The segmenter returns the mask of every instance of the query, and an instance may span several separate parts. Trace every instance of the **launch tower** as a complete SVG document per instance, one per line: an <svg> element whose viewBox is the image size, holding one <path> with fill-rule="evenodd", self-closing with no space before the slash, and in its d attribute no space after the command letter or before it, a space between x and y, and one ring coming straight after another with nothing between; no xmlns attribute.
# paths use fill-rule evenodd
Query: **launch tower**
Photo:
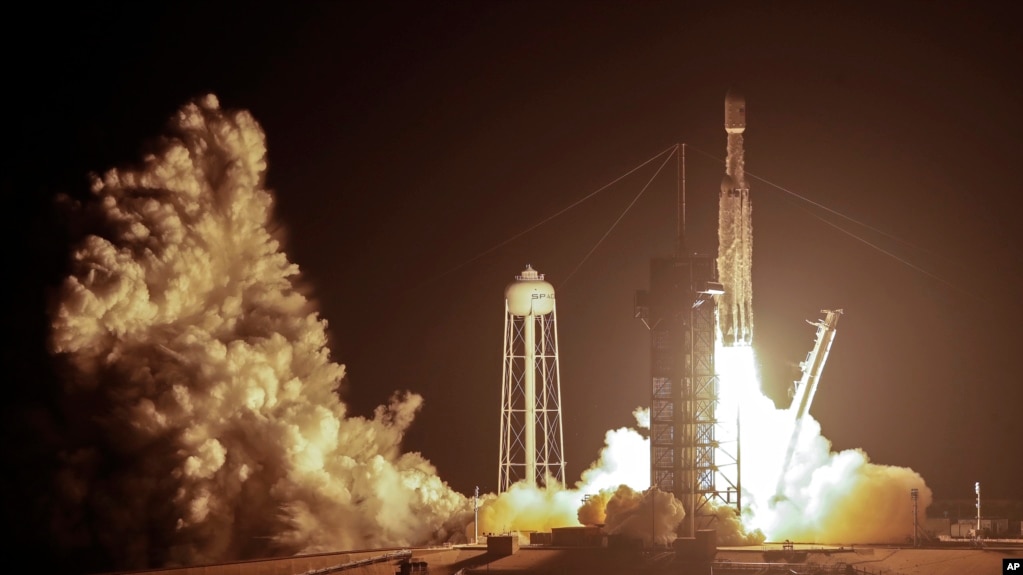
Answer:
<svg viewBox="0 0 1023 575"><path fill-rule="evenodd" d="M565 480L565 463L562 450L563 442L556 319L555 293L552 285L544 280L544 276L528 266L505 290L505 326L498 491L502 493L519 481L542 487L558 485L563 487Z"/></svg>
<svg viewBox="0 0 1023 575"><path fill-rule="evenodd" d="M649 291L639 291L636 295L635 317L643 321L651 334L651 409L650 414L651 486L673 494L682 502L686 510L685 535L693 537L698 529L712 527L715 520L713 508L719 505L739 506L739 483L722 477L721 467L729 467L737 473L738 461L724 456L716 432L719 377L715 365L715 348L717 329L716 298L724 291L716 276L715 261L711 256L689 253L685 245L684 230L684 146L680 146L679 169L680 180L678 237L675 257L651 259Z"/></svg>

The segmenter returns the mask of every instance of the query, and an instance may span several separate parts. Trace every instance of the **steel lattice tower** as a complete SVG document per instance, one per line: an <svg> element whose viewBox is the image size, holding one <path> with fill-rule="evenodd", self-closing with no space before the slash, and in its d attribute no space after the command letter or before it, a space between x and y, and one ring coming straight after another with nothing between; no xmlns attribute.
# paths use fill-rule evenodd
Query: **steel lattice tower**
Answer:
<svg viewBox="0 0 1023 575"><path fill-rule="evenodd" d="M716 518L714 508L724 505L741 510L738 433L718 433L723 423L727 426L733 414L724 414L725 422L718 420L719 378L715 363L718 326L716 298L725 292L718 280L716 258L689 253L685 241L685 178L684 145L680 145L677 241L675 257L651 259L649 291L637 291L635 317L643 321L651 335L651 380L650 435L651 486L673 494L681 501L686 511L685 534L693 537L698 529L712 527Z"/></svg>
<svg viewBox="0 0 1023 575"><path fill-rule="evenodd" d="M565 480L565 463L562 450L563 440L555 299L553 286L529 265L507 288L505 294L505 324L498 491L503 492L519 481L542 487L557 485L563 487Z"/></svg>
<svg viewBox="0 0 1023 575"><path fill-rule="evenodd" d="M702 255L651 259L650 290L637 293L636 317L643 320L651 333L651 485L663 491L673 493L686 508L688 536L693 536L696 530L712 526L714 518L710 504L738 505L738 487L728 480L719 486L720 465L735 465L734 461L718 461L720 445L715 432L717 424L718 376L715 367L716 309L713 296L720 293L720 285L715 282L714 259Z"/></svg>

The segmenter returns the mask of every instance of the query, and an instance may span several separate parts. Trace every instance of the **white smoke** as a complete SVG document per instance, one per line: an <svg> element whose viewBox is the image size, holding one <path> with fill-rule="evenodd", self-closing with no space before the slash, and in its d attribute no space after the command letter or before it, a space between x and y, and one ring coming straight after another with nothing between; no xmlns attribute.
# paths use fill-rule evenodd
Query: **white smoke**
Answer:
<svg viewBox="0 0 1023 575"><path fill-rule="evenodd" d="M397 393L370 418L349 417L336 391L345 369L330 359L324 322L296 287L298 272L269 231L272 197L265 188L266 148L262 130L248 113L223 111L213 95L186 104L171 120L168 133L136 169L115 169L93 179L92 197L78 212L97 227L73 250L70 275L63 284L52 313L52 349L66 364L69 441L56 484L60 506L53 522L57 540L68 546L104 547L118 568L217 561L306 551L414 544L459 537L472 512L466 499L448 488L419 454L401 453L400 443L423 399L415 394Z"/></svg>
<svg viewBox="0 0 1023 575"><path fill-rule="evenodd" d="M861 449L832 452L830 441L822 435L820 425L808 413L803 419L789 469L781 469L796 424L792 410L775 408L774 402L761 393L751 347L717 348L717 365L721 373L722 395L741 405L742 429L742 522L750 532L762 531L768 539L840 544L904 542L911 533L913 507L909 494L912 488L918 488L921 518L933 495L922 477L911 469L873 464ZM718 542L726 541L719 533Z"/></svg>
<svg viewBox="0 0 1023 575"><path fill-rule="evenodd" d="M650 489L642 493L635 491L623 484L611 495L606 504L606 530L609 535L623 535L630 538L643 540L645 545L655 544L660 545L668 545L677 538L676 530L686 515L683 505L671 494L655 489Z"/></svg>
<svg viewBox="0 0 1023 575"><path fill-rule="evenodd" d="M735 187L740 188L746 188L747 184L745 179L744 166L744 135L741 133L727 133L727 147L726 174L732 178Z"/></svg>
<svg viewBox="0 0 1023 575"><path fill-rule="evenodd" d="M583 494L575 490L561 488L554 486L541 488L521 480L499 495L488 494L480 509L480 533L492 533L527 532L532 531L547 532L556 527L578 526L577 513L583 498Z"/></svg>
<svg viewBox="0 0 1023 575"><path fill-rule="evenodd" d="M605 443L597 460L584 472L574 488L564 489L554 487L540 488L519 482L500 495L488 495L480 511L480 532L547 531L555 527L607 524L609 533L619 533L650 542L652 523L650 510L655 495L657 507L654 540L661 544L674 540L676 528L685 515L681 505L672 494L650 489L649 440L634 428L623 427L606 432ZM649 409L637 408L633 413L639 429L649 428Z"/></svg>
<svg viewBox="0 0 1023 575"><path fill-rule="evenodd" d="M781 492L768 498L765 492L754 498L753 506L758 509L758 523L775 540L787 539L808 542L835 543L902 543L912 537L913 503L910 497L910 489L918 489L920 520L932 500L932 493L920 475L911 469L872 463L864 451L856 448L833 453L830 441L821 435L819 424L807 414L804 419L795 457L788 470L782 470Z"/></svg>
<svg viewBox="0 0 1023 575"><path fill-rule="evenodd" d="M605 445L596 461L582 473L580 481L576 485L577 489L589 494L608 489L615 490L621 485L625 485L637 491L643 491L650 485L649 440L633 428L624 427L607 431L605 435ZM649 429L649 409L639 407L633 411L639 429Z"/></svg>

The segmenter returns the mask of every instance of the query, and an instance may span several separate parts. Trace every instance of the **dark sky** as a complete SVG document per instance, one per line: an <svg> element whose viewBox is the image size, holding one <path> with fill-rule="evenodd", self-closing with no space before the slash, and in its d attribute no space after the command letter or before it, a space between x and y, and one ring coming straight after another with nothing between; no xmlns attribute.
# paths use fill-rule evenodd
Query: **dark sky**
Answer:
<svg viewBox="0 0 1023 575"><path fill-rule="evenodd" d="M1018 218L1023 52L1013 3L828 3L533 2L337 3L270 9L189 4L161 9L116 7L34 13L16 24L31 42L4 41L8 122L14 122L3 176L16 294L5 311L21 344L5 349L9 415L43 412L59 393L43 351L45 287L58 280L67 247L50 207L55 193L85 194L87 173L137 159L144 145L186 99L213 91L225 107L249 109L267 132L270 180L288 252L329 324L334 358L348 366L343 398L356 413L368 414L395 390L409 388L427 399L405 445L424 454L457 491L496 489L504 286L529 262L557 287L565 447L571 481L596 458L606 430L632 423L632 409L648 403L648 334L632 316L634 291L648 286L649 258L673 253L675 182L670 165L587 261L570 275L654 172L647 169L542 227L479 258L474 257L586 195L676 142L688 142L689 247L710 254L716 249L716 199L724 158L723 101L727 88L739 88L747 98L746 164L753 196L755 346L768 392L779 397L812 344L815 330L804 322L826 307L845 310L813 410L836 449L862 447L875 462L911 467L921 473L939 498L969 498L978 480L989 497L1023 498L1023 385L1019 373L1023 245ZM32 453L41 440L19 426L5 441L12 453ZM860 226L757 180L761 177L869 227Z"/></svg>

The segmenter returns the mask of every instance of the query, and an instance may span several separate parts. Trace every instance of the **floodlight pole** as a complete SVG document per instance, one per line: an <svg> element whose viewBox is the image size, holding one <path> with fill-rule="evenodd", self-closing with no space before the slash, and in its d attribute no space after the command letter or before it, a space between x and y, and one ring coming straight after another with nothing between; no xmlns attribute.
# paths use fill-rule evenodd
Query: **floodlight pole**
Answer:
<svg viewBox="0 0 1023 575"><path fill-rule="evenodd" d="M919 543L918 536L919 532L918 521L918 488L911 488L911 496L913 503L914 525L914 529L913 533L914 547L918 547Z"/></svg>
<svg viewBox="0 0 1023 575"><path fill-rule="evenodd" d="M981 509L980 486L980 482L975 482L976 504L977 513L976 518L976 537L979 541L981 538Z"/></svg>

